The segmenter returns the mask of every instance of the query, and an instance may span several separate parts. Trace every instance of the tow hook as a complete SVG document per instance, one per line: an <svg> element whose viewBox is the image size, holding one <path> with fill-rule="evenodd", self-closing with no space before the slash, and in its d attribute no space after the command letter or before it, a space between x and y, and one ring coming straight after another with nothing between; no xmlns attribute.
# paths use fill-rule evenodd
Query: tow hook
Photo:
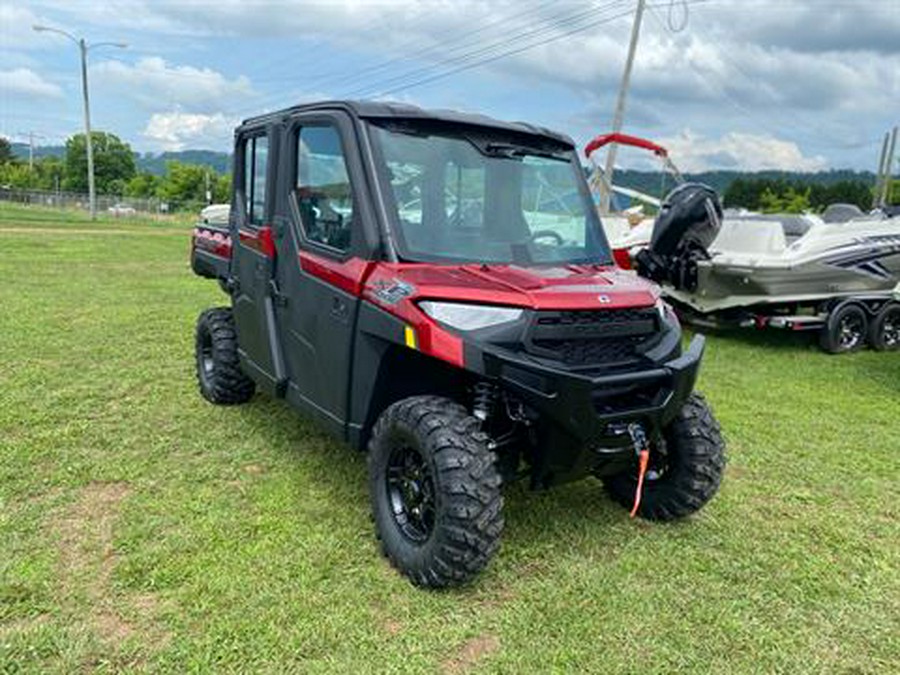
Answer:
<svg viewBox="0 0 900 675"><path fill-rule="evenodd" d="M632 423L628 425L627 430L632 441L638 460L638 477L633 506L629 516L633 518L637 515L641 501L644 481L648 466L650 449L649 442L642 426L637 423Z"/></svg>

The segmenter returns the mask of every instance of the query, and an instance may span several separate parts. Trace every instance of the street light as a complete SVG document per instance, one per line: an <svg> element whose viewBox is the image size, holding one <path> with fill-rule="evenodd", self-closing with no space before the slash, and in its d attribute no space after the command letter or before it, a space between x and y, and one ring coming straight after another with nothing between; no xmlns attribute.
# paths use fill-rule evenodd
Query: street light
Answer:
<svg viewBox="0 0 900 675"><path fill-rule="evenodd" d="M33 25L33 30L40 32L52 32L65 36L78 46L80 54L84 109L84 118L86 141L90 216L93 221L96 217L96 201L93 156L90 120L90 114L87 71L87 52L91 49L104 46L111 46L119 48L127 48L127 44L118 42L103 42L92 45L88 45L84 38L78 38L63 30L41 25Z"/></svg>

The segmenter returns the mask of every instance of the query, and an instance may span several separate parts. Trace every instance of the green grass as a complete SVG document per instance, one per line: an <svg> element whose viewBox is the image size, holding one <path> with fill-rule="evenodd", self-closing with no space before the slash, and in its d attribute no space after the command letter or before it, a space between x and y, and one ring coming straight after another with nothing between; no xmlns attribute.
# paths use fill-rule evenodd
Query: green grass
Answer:
<svg viewBox="0 0 900 675"><path fill-rule="evenodd" d="M685 522L666 526L630 521L592 479L539 494L514 485L506 491L506 532L500 553L476 583L459 591L435 593L414 589L379 557L368 516L364 459L279 403L262 396L239 408L213 408L196 393L192 360L193 324L200 310L225 300L215 285L190 274L185 225L132 222L128 236L88 234L126 226L56 219L52 212L3 208L0 218L0 672L146 671L405 672L850 673L896 672L900 656L900 359L896 354L823 355L805 336L741 333L711 337L701 383L727 434L730 461L722 491L704 511ZM154 236L160 227L182 228L170 236Z"/></svg>
<svg viewBox="0 0 900 675"><path fill-rule="evenodd" d="M125 216L114 216L101 211L97 215L97 220L92 222L87 211L75 209L59 209L46 207L0 202L0 231L23 228L30 229L49 229L64 228L75 230L96 228L121 230L139 227L145 232L148 225L158 229L184 228L193 222L191 214L180 213L169 215L154 215L138 213Z"/></svg>

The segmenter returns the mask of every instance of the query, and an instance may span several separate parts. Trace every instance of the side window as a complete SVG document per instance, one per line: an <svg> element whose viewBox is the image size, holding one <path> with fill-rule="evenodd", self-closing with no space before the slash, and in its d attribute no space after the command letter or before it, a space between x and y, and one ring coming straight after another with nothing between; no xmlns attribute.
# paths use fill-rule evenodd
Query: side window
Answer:
<svg viewBox="0 0 900 675"><path fill-rule="evenodd" d="M346 251L350 248L353 217L353 197L338 130L331 126L309 126L301 129L297 137L297 174L295 189L303 228L306 238L312 241L340 251Z"/></svg>
<svg viewBox="0 0 900 675"><path fill-rule="evenodd" d="M266 193L266 184L268 149L267 137L263 136L254 139L253 195L251 213L251 222L258 226L263 224Z"/></svg>
<svg viewBox="0 0 900 675"><path fill-rule="evenodd" d="M245 199L246 217L248 223L255 226L263 225L265 210L268 144L265 135L246 139L244 149L244 183L243 187Z"/></svg>
<svg viewBox="0 0 900 675"><path fill-rule="evenodd" d="M252 195L253 165L253 152L254 138L244 140L243 191L246 223L251 221Z"/></svg>

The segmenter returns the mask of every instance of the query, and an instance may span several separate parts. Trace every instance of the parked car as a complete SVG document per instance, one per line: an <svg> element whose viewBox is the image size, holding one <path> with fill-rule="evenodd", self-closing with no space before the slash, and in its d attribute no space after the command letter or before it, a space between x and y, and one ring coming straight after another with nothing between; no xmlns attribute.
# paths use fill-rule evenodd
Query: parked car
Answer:
<svg viewBox="0 0 900 675"><path fill-rule="evenodd" d="M134 208L127 204L122 203L118 203L108 208L108 213L117 217L134 215L138 212Z"/></svg>
<svg viewBox="0 0 900 675"><path fill-rule="evenodd" d="M206 224L217 225L228 225L230 214L230 204L211 204L202 209L200 213L201 222Z"/></svg>

